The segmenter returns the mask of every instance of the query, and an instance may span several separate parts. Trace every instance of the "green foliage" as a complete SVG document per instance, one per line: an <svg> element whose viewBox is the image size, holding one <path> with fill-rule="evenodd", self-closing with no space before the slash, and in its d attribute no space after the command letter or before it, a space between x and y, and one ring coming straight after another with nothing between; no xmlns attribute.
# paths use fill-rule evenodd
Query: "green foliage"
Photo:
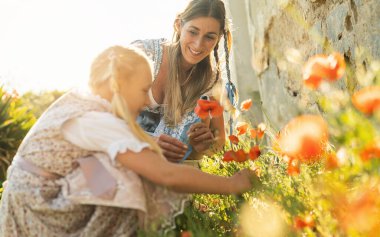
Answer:
<svg viewBox="0 0 380 237"><path fill-rule="evenodd" d="M25 93L21 97L14 91L11 93L7 92L3 87L0 87L0 99L1 97L0 106L0 185L5 179L6 171L23 138L32 126L36 120L50 105L52 103L61 96L64 92L55 90L53 91L43 91L38 93L30 92ZM3 189L2 187L0 190L0 198Z"/></svg>
<svg viewBox="0 0 380 237"><path fill-rule="evenodd" d="M44 111L56 100L62 95L66 92L63 91L55 90L51 91L42 91L38 93L32 92L32 91L24 93L23 95L21 99L22 99L23 103L26 107L30 108L31 113L33 113L36 118L39 118Z"/></svg>
<svg viewBox="0 0 380 237"><path fill-rule="evenodd" d="M34 115L30 111L28 107L24 106L21 100L16 93L10 93L6 91L3 87L0 87L0 181L2 182L5 178L7 167L8 167L22 140L30 128L34 123L36 119Z"/></svg>

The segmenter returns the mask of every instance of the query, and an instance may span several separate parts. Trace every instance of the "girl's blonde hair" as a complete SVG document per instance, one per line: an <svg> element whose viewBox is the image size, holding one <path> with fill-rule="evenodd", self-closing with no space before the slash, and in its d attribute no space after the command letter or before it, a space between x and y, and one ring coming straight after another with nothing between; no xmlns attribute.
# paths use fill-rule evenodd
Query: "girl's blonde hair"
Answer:
<svg viewBox="0 0 380 237"><path fill-rule="evenodd" d="M165 106L164 118L166 123L170 126L174 126L181 121L183 115L193 110L199 97L211 89L217 82L220 78L220 62L218 53L219 43L219 38L214 50L214 54L210 55L194 66L189 78L180 78L185 74L182 69L180 41L180 36L179 32L174 32L172 45L169 49L169 68L168 83L164 94L171 96L165 96L164 102ZM227 70L229 70L228 60L229 56L229 52L232 43L232 39L227 20L225 6L222 0L191 0L183 12L179 13L174 24L180 23L182 25L189 21L199 17L211 17L217 20L220 24L220 32L224 37L224 46L227 65ZM215 73L213 69L213 59L214 57L215 67ZM181 84L182 80L185 83Z"/></svg>
<svg viewBox="0 0 380 237"><path fill-rule="evenodd" d="M120 80L127 80L139 70L142 70L146 68L150 70L152 75L152 66L151 62L143 52L138 49L131 46L126 47L114 46L107 49L98 56L92 63L89 84L90 89L96 93L100 88L105 86L110 88L112 95L111 105L112 107L112 113L126 121L134 135L141 141L147 142L150 146L151 149L160 154L162 154L160 147L153 140L137 123L130 113L126 102L120 93ZM144 65L147 67L140 67Z"/></svg>

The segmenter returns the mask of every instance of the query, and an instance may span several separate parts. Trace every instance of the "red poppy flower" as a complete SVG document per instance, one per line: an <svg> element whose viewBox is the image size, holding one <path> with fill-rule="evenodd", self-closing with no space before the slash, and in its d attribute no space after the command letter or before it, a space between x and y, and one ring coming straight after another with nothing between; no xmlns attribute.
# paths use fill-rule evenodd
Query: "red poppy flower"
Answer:
<svg viewBox="0 0 380 237"><path fill-rule="evenodd" d="M245 150L239 149L241 150L233 151L229 151L225 152L222 160L226 162L236 161L237 162L243 162L247 160L247 154L243 151Z"/></svg>
<svg viewBox="0 0 380 237"><path fill-rule="evenodd" d="M181 233L181 237L192 237L192 232L188 231L184 231Z"/></svg>
<svg viewBox="0 0 380 237"><path fill-rule="evenodd" d="M362 89L354 93L352 97L352 102L355 107L360 111L365 114L369 115L373 114L373 112L380 109L380 86L370 86Z"/></svg>
<svg viewBox="0 0 380 237"><path fill-rule="evenodd" d="M247 154L245 153L243 149L239 149L241 150L238 150L234 153L235 157L235 161L240 162L245 162L248 158Z"/></svg>
<svg viewBox="0 0 380 237"><path fill-rule="evenodd" d="M290 159L288 163L287 171L288 175L292 176L294 175L298 175L300 172L300 166L299 168L300 164L299 161L295 159Z"/></svg>
<svg viewBox="0 0 380 237"><path fill-rule="evenodd" d="M248 154L249 155L249 159L253 160L253 161L257 159L261 154L261 152L259 146L254 146L253 148L252 146Z"/></svg>
<svg viewBox="0 0 380 237"><path fill-rule="evenodd" d="M378 159L380 159L380 141L376 141L368 145L360 152L360 156L363 161L366 161L377 158Z"/></svg>
<svg viewBox="0 0 380 237"><path fill-rule="evenodd" d="M298 216L294 218L294 228L297 230L299 230L307 227L312 228L315 226L315 223L312 216L310 215L308 215L303 218Z"/></svg>
<svg viewBox="0 0 380 237"><path fill-rule="evenodd" d="M218 101L212 100L206 100L200 99L197 101L197 105L194 110L194 111L201 119L205 119L211 117L218 117L222 115L223 113L223 108L219 103Z"/></svg>
<svg viewBox="0 0 380 237"><path fill-rule="evenodd" d="M341 78L344 74L346 65L345 66L344 57L340 54L336 52L329 55L316 55L310 58L305 65L303 69L303 78L305 85L313 89L317 88L323 79L326 79L330 81L334 81Z"/></svg>
<svg viewBox="0 0 380 237"><path fill-rule="evenodd" d="M223 159L221 159L225 162L229 162L234 161L234 156L233 151L226 151L223 156Z"/></svg>
<svg viewBox="0 0 380 237"><path fill-rule="evenodd" d="M292 159L298 159L303 162L312 162L320 159L325 151L328 140L328 131L327 124L322 117L315 115L303 115L292 119L281 131L277 137L274 146L275 150L279 151L282 155L286 155Z"/></svg>
<svg viewBox="0 0 380 237"><path fill-rule="evenodd" d="M245 100L242 102L240 107L241 111L245 111L249 110L252 105L252 100L250 99L246 99L248 100Z"/></svg>
<svg viewBox="0 0 380 237"><path fill-rule="evenodd" d="M229 139L233 144L238 145L239 144L239 140L237 136L233 135L231 135L227 137L229 138Z"/></svg>
<svg viewBox="0 0 380 237"><path fill-rule="evenodd" d="M236 126L236 131L237 129L238 133L237 135L242 135L246 133L248 127L248 123L244 122L238 122Z"/></svg>

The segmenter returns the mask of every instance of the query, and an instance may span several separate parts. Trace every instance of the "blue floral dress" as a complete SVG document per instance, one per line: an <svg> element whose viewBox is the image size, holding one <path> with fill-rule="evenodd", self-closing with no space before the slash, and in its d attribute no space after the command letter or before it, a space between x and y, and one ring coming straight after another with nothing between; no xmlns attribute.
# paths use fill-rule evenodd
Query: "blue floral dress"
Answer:
<svg viewBox="0 0 380 237"><path fill-rule="evenodd" d="M185 161L192 151L192 147L190 146L188 137L186 133L192 124L196 123L202 120L192 111L185 115L180 123L178 123L176 127L171 127L167 126L164 120L163 113L163 106L156 103L154 105L145 109L139 116L137 120L140 125L143 129L149 133L154 136L158 136L161 134L166 134L171 136L179 140L185 144L188 145L189 149L183 159ZM163 38L159 39L139 40L132 42L132 46L133 45L143 50L147 55L154 63L154 80L157 76L161 65L163 53L163 44L168 41ZM152 101L154 102L153 96L151 96Z"/></svg>

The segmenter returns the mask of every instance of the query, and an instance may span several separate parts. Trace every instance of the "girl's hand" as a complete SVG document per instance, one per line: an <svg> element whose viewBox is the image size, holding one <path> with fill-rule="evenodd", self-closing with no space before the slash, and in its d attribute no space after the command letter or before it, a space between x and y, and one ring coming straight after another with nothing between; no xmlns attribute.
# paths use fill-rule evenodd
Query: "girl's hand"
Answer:
<svg viewBox="0 0 380 237"><path fill-rule="evenodd" d="M202 122L200 122L192 125L189 129L187 133L188 135L190 144L192 145L195 151L199 153L208 150L214 141L214 135L208 125Z"/></svg>
<svg viewBox="0 0 380 237"><path fill-rule="evenodd" d="M156 140L156 141L161 148L166 159L172 162L176 162L182 159L184 156L188 148L186 145L177 139L165 134L161 134Z"/></svg>
<svg viewBox="0 0 380 237"><path fill-rule="evenodd" d="M258 188L261 186L261 182L255 170L249 169L245 169L241 170L233 175L230 179L231 183L231 187L232 193L240 194L241 193L248 191L253 188Z"/></svg>

